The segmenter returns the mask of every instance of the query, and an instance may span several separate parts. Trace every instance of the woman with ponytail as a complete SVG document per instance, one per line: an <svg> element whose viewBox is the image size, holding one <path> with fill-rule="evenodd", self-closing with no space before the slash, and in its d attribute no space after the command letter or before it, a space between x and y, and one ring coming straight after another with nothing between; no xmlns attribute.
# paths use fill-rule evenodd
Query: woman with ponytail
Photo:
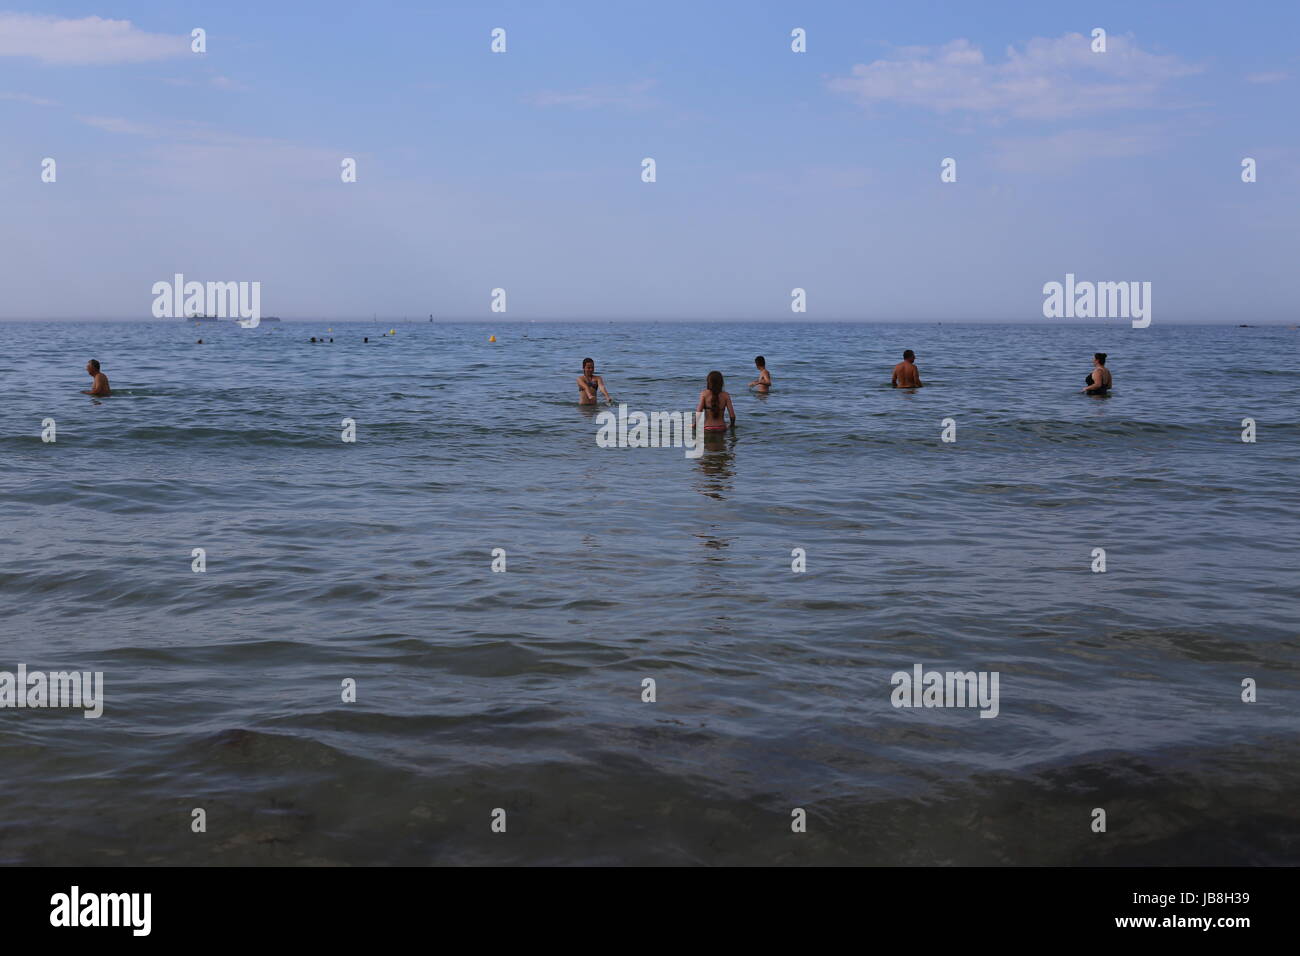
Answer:
<svg viewBox="0 0 1300 956"><path fill-rule="evenodd" d="M707 431L718 431L725 430L724 412L729 414L731 426L735 427L736 417L730 394L724 390L724 380L722 374L715 370L708 373L705 389L701 392L696 410L697 415L702 411L705 416L703 428Z"/></svg>
<svg viewBox="0 0 1300 956"><path fill-rule="evenodd" d="M1105 365L1107 354L1098 352L1094 354L1093 369L1086 378L1083 393L1096 396L1103 396L1107 395L1113 380L1110 372Z"/></svg>

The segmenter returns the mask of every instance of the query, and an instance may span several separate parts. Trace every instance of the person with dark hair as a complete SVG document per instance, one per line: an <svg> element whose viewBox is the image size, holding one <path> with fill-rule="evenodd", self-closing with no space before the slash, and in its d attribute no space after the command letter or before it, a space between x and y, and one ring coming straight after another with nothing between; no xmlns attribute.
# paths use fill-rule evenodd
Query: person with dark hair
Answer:
<svg viewBox="0 0 1300 956"><path fill-rule="evenodd" d="M82 393L95 397L106 397L110 395L111 391L108 378L100 369L100 364L98 360L90 359L86 366L86 371L92 378L92 388L88 390L82 390Z"/></svg>
<svg viewBox="0 0 1300 956"><path fill-rule="evenodd" d="M722 374L716 370L708 373L705 389L701 391L696 410L697 416L701 411L705 415L703 427L705 431L724 431L727 426L724 420L724 412L729 413L731 427L736 425L736 416L730 394L724 390L724 380Z"/></svg>
<svg viewBox="0 0 1300 956"><path fill-rule="evenodd" d="M1094 353L1093 369L1085 379L1085 388L1082 393L1092 395L1102 396L1106 395L1112 384L1112 377L1110 372L1105 366L1107 353Z"/></svg>
<svg viewBox="0 0 1300 956"><path fill-rule="evenodd" d="M771 386L772 382L770 373L767 369L764 356L759 355L754 360L755 365L759 370L759 377L755 380L749 383L749 387L757 389L760 393L767 392Z"/></svg>
<svg viewBox="0 0 1300 956"><path fill-rule="evenodd" d="M588 357L583 359L582 364L583 371L577 378L577 383L580 393L579 405L593 405L597 403L597 392L603 393L607 402L612 403L612 399L607 390L601 376L595 374L595 367L593 358Z"/></svg>
<svg viewBox="0 0 1300 956"><path fill-rule="evenodd" d="M919 371L915 364L915 354L910 348L903 353L903 360L894 367L891 380L891 386L898 388L917 388L923 385L919 377Z"/></svg>

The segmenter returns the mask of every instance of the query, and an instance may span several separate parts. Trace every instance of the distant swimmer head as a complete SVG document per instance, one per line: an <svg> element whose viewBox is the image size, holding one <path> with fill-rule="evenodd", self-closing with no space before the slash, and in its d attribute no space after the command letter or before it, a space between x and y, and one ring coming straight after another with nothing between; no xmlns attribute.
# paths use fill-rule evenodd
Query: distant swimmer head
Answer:
<svg viewBox="0 0 1300 956"><path fill-rule="evenodd" d="M316 341L317 341L315 337L311 337L310 340L311 343L316 343Z"/></svg>
<svg viewBox="0 0 1300 956"><path fill-rule="evenodd" d="M363 337L363 341L364 343L368 343L368 337Z"/></svg>
<svg viewBox="0 0 1300 956"><path fill-rule="evenodd" d="M1094 353L1094 359L1097 364L1103 366L1105 365L1107 357L1107 353L1099 353Z"/></svg>
<svg viewBox="0 0 1300 956"><path fill-rule="evenodd" d="M754 362L757 368L765 368L765 357L761 355L755 357Z"/></svg>
<svg viewBox="0 0 1300 956"><path fill-rule="evenodd" d="M720 397L724 387L724 378L720 371L715 370L708 373L706 380L706 388L711 393L710 402L710 410L716 414L719 413Z"/></svg>
<svg viewBox="0 0 1300 956"><path fill-rule="evenodd" d="M915 354L912 349L907 349L903 354L903 359L906 361L915 361Z"/></svg>

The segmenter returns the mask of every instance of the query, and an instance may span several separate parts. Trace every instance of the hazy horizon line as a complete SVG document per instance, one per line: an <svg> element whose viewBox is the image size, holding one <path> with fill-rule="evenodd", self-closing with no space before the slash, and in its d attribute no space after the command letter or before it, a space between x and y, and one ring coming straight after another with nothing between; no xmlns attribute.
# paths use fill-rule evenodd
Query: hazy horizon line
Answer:
<svg viewBox="0 0 1300 956"><path fill-rule="evenodd" d="M1100 319L1056 319L960 318L926 319L764 318L760 317L722 318L628 317L606 318L566 317L524 318L472 318L466 317L421 319L374 316L370 318L351 316L314 318L278 317L275 324L348 323L439 325L448 324L520 325L527 324L623 324L658 323L739 324L752 323L826 325L841 324L895 324L899 325L960 324L1072 325L1119 326L1130 322L1128 318ZM0 322L50 322L179 324L201 326L216 324L237 325L241 320L234 318L194 322L187 319L123 317L0 317ZM1248 323L1223 319L1185 319L1163 320L1152 325L1289 326L1300 324L1300 317L1288 319L1257 319Z"/></svg>

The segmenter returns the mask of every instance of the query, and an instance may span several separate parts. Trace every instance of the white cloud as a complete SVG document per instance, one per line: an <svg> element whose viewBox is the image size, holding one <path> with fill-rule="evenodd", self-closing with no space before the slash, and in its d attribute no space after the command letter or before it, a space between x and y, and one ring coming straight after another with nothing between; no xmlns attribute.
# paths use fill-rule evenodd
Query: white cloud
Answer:
<svg viewBox="0 0 1300 956"><path fill-rule="evenodd" d="M205 84L212 88L229 92L245 92L250 90L251 88L237 81L222 75L209 77ZM189 78L170 77L172 78L164 78L163 82L169 85L180 87L195 87L200 85L199 81Z"/></svg>
<svg viewBox="0 0 1300 956"><path fill-rule="evenodd" d="M1166 140L1154 130L1144 129L1077 129L1065 130L1048 136L998 140L994 161L1000 168L1014 172L1049 173L1065 171L1087 161L1102 159L1126 158L1155 152L1166 144Z"/></svg>
<svg viewBox="0 0 1300 956"><path fill-rule="evenodd" d="M39 106L57 106L58 104L54 101L24 93L0 92L0 100L17 101Z"/></svg>
<svg viewBox="0 0 1300 956"><path fill-rule="evenodd" d="M646 94L654 85L654 80L644 80L633 84L618 86L593 86L570 92L544 90L531 94L525 98L527 102L540 107L569 107L583 109L610 107L629 109L643 109L657 104L654 98Z"/></svg>
<svg viewBox="0 0 1300 956"><path fill-rule="evenodd" d="M1278 70L1248 74L1245 78L1247 82L1258 84L1270 84L1284 81L1290 78L1290 74L1285 71Z"/></svg>
<svg viewBox="0 0 1300 956"><path fill-rule="evenodd" d="M1003 62L989 62L981 50L962 38L940 47L901 47L893 57L853 66L849 76L830 79L828 88L855 96L865 104L888 102L931 110L940 113L964 112L996 118L1053 119L1115 110L1152 108L1166 105L1164 90L1169 81L1200 71L1176 57L1142 52L1130 37L1109 36L1106 53L1092 53L1089 39L1077 33L1057 38L1034 38L1021 51L1009 46Z"/></svg>
<svg viewBox="0 0 1300 956"><path fill-rule="evenodd" d="M77 120L94 128L109 132L135 135L154 136L161 135L161 131L151 127L114 117L84 116L76 116Z"/></svg>
<svg viewBox="0 0 1300 956"><path fill-rule="evenodd" d="M190 37L146 33L125 20L109 20L94 16L77 19L14 13L0 13L0 56L31 57L51 64L74 65L97 65L151 61L189 54Z"/></svg>

